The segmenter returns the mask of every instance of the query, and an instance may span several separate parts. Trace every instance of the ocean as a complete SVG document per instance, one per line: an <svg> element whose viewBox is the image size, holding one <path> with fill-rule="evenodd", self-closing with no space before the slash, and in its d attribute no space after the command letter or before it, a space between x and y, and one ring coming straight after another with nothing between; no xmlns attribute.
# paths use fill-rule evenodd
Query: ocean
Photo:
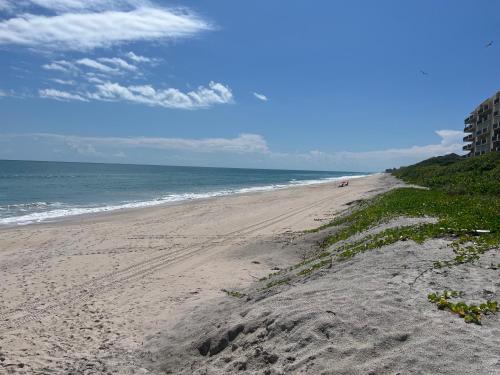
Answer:
<svg viewBox="0 0 500 375"><path fill-rule="evenodd" d="M348 177L356 177L366 175L362 173L344 172L247 169L137 165L59 162L17 161L0 160L0 225L18 225L57 220L65 217L117 210L126 208L143 207L182 201L242 193L274 190L296 185L305 185L328 182Z"/></svg>

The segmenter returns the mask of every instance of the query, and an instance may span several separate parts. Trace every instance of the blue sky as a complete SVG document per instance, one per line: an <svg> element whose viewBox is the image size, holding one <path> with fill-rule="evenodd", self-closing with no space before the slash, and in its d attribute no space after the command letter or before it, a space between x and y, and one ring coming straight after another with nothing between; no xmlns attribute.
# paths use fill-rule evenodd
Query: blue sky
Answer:
<svg viewBox="0 0 500 375"><path fill-rule="evenodd" d="M373 171L414 162L435 155L460 151L464 118L478 103L499 90L500 36L499 21L500 3L494 0L446 1L250 1L70 0L0 0L0 158L271 168Z"/></svg>

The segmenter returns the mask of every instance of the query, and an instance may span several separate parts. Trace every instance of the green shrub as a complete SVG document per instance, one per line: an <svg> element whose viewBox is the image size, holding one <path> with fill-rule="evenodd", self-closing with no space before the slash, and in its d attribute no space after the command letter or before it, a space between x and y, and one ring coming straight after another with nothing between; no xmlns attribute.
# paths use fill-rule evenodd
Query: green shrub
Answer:
<svg viewBox="0 0 500 375"><path fill-rule="evenodd" d="M390 171L393 175L407 182L425 186L454 194L475 194L500 195L500 152L492 152L480 156L469 158L458 157L457 155L448 155L429 159L411 166L401 168Z"/></svg>
<svg viewBox="0 0 500 375"><path fill-rule="evenodd" d="M452 298L462 297L465 293L458 291L445 291L441 294L437 293L432 293L428 295L428 301L437 305L440 310L447 310L460 316L467 323L474 323L480 325L482 316L490 314L494 314L499 310L497 301L491 301L489 300L479 305L468 305L464 302L453 303L448 300Z"/></svg>

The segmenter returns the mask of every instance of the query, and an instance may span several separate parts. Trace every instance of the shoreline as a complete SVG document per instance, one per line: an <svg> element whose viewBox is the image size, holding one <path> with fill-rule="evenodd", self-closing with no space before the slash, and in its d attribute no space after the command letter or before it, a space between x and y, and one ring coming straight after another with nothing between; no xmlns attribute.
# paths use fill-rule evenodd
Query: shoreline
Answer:
<svg viewBox="0 0 500 375"><path fill-rule="evenodd" d="M332 184L324 184L190 201L182 204L115 212L58 222L5 228L0 237L0 296L0 334L3 339L1 351L6 364L23 365L16 373L29 374L48 369L57 374L78 373L78 367L92 360L95 370L100 366L126 373L138 363L135 354L167 327L173 327L186 315L227 295L224 291L241 290L278 269L287 268L310 256L318 239L312 236L304 243L305 230L315 228L331 220L359 200L368 199L402 184L389 175L379 174L353 180L346 189ZM95 374L108 372L103 368Z"/></svg>
<svg viewBox="0 0 500 375"><path fill-rule="evenodd" d="M0 232L7 229L20 228L36 225L53 224L77 221L88 220L114 214L131 212L187 204L191 202L196 202L234 196L243 196L249 194L258 194L309 186L337 184L340 180L349 180L369 177L384 174L382 172L368 174L348 176L333 177L322 180L310 180L298 181L298 183L281 184L243 188L237 189L232 192L219 191L204 193L193 193L193 195L199 195L202 197L190 198L186 198L177 200L167 201L161 198L155 200L132 202L114 205L95 207L82 207L73 209L90 210L101 210L101 211L78 213L58 216L37 221L2 223L0 218ZM20 219L25 216L11 217L13 218ZM114 207L109 210L108 207ZM7 220L12 218L3 218ZM132 207L129 205L137 205Z"/></svg>

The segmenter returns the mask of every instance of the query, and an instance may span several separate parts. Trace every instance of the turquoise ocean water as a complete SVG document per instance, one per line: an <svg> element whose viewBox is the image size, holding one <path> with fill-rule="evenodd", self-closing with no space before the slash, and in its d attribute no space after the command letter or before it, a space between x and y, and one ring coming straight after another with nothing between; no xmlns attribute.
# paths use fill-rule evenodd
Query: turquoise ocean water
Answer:
<svg viewBox="0 0 500 375"><path fill-rule="evenodd" d="M56 220L70 216L117 210L126 208L143 207L175 202L256 191L266 191L285 188L289 186L322 183L339 179L364 175L363 173L342 172L241 169L134 165L79 163L18 161L0 161L0 225L17 225Z"/></svg>

